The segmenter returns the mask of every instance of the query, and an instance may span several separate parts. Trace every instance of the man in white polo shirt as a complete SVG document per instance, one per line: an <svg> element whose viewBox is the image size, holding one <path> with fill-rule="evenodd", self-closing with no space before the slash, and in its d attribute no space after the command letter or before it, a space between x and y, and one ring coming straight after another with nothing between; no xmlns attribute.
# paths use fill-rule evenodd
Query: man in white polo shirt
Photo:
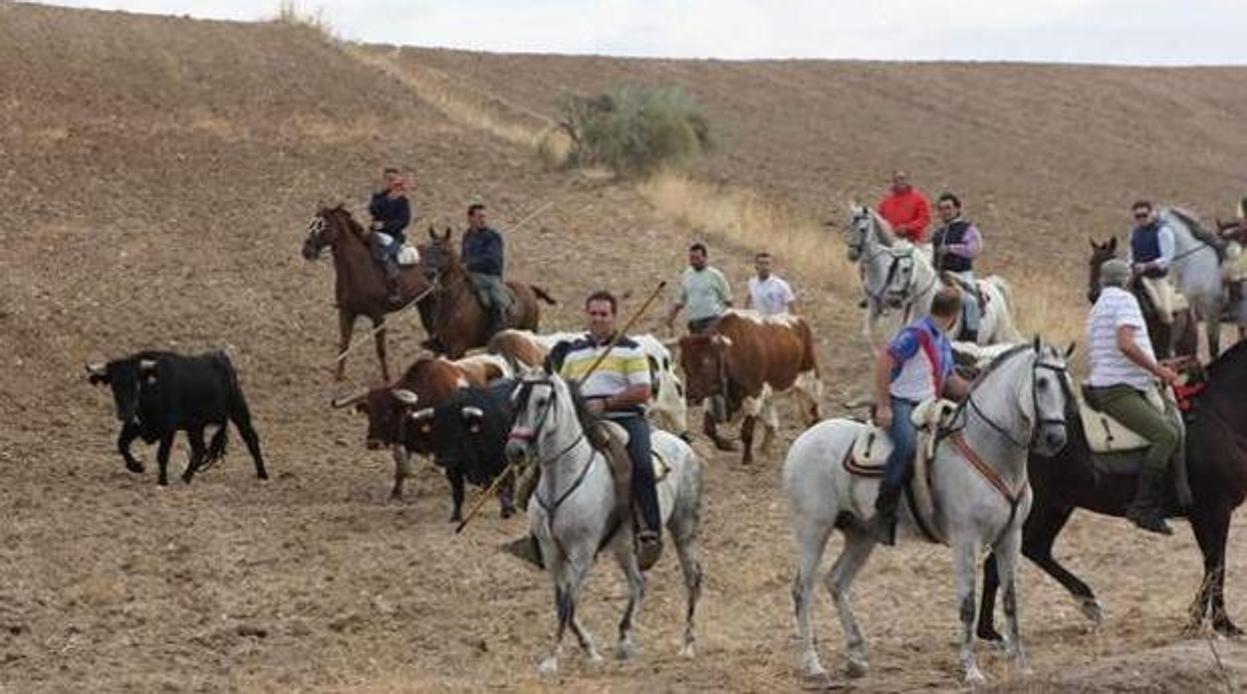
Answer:
<svg viewBox="0 0 1247 694"><path fill-rule="evenodd" d="M1102 290L1086 321L1090 355L1089 393L1092 404L1150 442L1135 498L1127 511L1127 518L1143 529L1164 534L1173 533L1164 520L1163 504L1168 463L1181 443L1181 425L1148 401L1148 393L1157 389L1157 382L1168 385L1176 381L1177 374L1156 360L1137 299L1124 288L1131 276L1131 264L1119 259L1111 259L1100 265Z"/></svg>
<svg viewBox="0 0 1247 694"><path fill-rule="evenodd" d="M795 296L790 286L786 281L772 273L773 258L769 252L763 251L755 255L756 276L748 279L748 292L745 308L755 310L764 315L773 315L794 313Z"/></svg>

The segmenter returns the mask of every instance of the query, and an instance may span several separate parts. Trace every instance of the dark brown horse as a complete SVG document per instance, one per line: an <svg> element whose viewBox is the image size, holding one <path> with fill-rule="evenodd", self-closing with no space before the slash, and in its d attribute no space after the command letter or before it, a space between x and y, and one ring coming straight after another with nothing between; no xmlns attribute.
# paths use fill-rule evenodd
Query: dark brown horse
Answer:
<svg viewBox="0 0 1247 694"><path fill-rule="evenodd" d="M427 280L435 284L432 294L435 307L430 313L428 331L438 350L450 359L459 359L469 349L485 346L491 336L488 332L488 318L477 297L467 273L451 241L452 232L448 227L441 236L430 227L428 243L420 245L421 263L425 270ZM513 301L505 327L537 332L540 316L539 299L551 305L558 303L540 287L514 282L506 282L513 296Z"/></svg>
<svg viewBox="0 0 1247 694"><path fill-rule="evenodd" d="M1161 321L1153 309L1144 312L1150 341L1158 359L1168 359L1172 357L1195 357L1198 349L1198 321L1192 308L1188 307L1174 313L1172 323L1167 324ZM1088 298L1093 304L1098 297L1100 289L1100 268L1103 262L1116 257L1117 242L1116 237L1111 237L1107 242L1101 243L1091 240L1092 254L1089 261L1089 275ZM1142 305L1150 305L1136 281L1131 289Z"/></svg>
<svg viewBox="0 0 1247 694"><path fill-rule="evenodd" d="M1208 387L1196 400L1187 422L1186 452L1193 505L1189 510L1179 510L1173 494L1167 504L1167 515L1187 517L1204 559L1204 579L1191 606L1188 629L1198 629L1209 616L1214 630L1229 637L1243 634L1226 613L1224 597L1226 543L1232 514L1247 496L1247 410L1242 404L1247 387L1247 344L1241 342L1220 355L1207 369ZM1100 605L1089 587L1057 562L1052 555L1053 544L1076 507L1120 518L1135 495L1137 475L1098 474L1091 465L1085 433L1076 411L1067 414L1069 440L1062 452L1050 459L1031 454L1028 467L1034 500L1023 530L1022 553L1059 582L1078 600L1085 615L1097 623L1101 620ZM982 639L1000 640L994 625L994 606L998 580L994 558L989 556L984 565L984 588L977 632Z"/></svg>
<svg viewBox="0 0 1247 694"><path fill-rule="evenodd" d="M331 248L334 261L336 302L339 312L340 341L334 379L341 381L344 375L345 353L349 346L357 316L368 316L375 327L374 339L383 381L389 381L386 353L386 330L384 326L386 314L398 310L415 298L425 296L417 306L427 331L433 306L428 293L430 283L419 265L404 268L401 274L401 291L403 302L391 304L383 270L374 259L364 230L341 204L333 208L322 207L312 219L302 249L303 258L315 260L326 246Z"/></svg>

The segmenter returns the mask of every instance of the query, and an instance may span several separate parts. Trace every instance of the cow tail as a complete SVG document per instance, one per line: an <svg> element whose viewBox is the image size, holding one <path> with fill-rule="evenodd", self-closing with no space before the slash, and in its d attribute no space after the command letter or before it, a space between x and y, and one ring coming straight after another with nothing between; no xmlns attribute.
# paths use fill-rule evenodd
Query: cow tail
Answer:
<svg viewBox="0 0 1247 694"><path fill-rule="evenodd" d="M545 289L535 285L529 285L537 298L551 305L557 305L557 300L552 297Z"/></svg>

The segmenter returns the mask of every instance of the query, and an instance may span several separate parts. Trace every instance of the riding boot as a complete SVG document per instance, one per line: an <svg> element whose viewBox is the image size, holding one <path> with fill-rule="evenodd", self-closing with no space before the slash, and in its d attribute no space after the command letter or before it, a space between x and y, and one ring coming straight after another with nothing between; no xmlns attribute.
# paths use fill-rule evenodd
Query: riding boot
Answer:
<svg viewBox="0 0 1247 694"><path fill-rule="evenodd" d="M1167 476L1164 469L1146 468L1140 475L1135 498L1128 508L1125 516L1141 529L1166 535L1171 535L1172 531L1165 521L1165 515L1163 509L1163 501L1166 495Z"/></svg>
<svg viewBox="0 0 1247 694"><path fill-rule="evenodd" d="M383 265L385 273L387 288L389 293L388 300L391 304L398 304L402 303L403 299L401 288L401 271L396 259L392 256L388 256Z"/></svg>
<svg viewBox="0 0 1247 694"><path fill-rule="evenodd" d="M876 512L871 522L870 529L877 542L890 546L895 545L895 534L898 506L902 486L885 482L881 483L876 499L875 506Z"/></svg>

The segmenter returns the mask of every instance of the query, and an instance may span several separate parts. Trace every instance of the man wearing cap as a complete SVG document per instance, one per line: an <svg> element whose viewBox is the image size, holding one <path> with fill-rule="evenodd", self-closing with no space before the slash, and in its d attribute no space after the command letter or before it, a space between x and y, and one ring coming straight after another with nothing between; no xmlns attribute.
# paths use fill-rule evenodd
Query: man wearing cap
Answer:
<svg viewBox="0 0 1247 694"><path fill-rule="evenodd" d="M1132 274L1131 264L1123 260L1111 259L1102 264L1100 278L1102 290L1088 317L1086 330L1090 347L1090 375L1088 382L1091 404L1150 442L1135 498L1127 510L1127 518L1142 529L1164 534L1172 533L1164 518L1163 503L1166 496L1166 479L1169 462L1181 444L1180 420L1169 416L1148 399L1157 395L1157 382L1168 385L1177 381L1177 374L1156 360L1137 299L1125 287Z"/></svg>

